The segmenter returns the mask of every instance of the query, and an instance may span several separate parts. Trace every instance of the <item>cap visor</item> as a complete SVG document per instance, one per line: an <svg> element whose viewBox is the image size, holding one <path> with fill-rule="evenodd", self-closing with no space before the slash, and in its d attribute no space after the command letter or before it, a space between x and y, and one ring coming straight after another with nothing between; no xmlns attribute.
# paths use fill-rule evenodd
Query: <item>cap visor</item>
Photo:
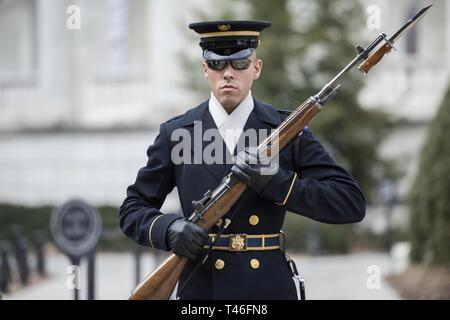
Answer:
<svg viewBox="0 0 450 320"><path fill-rule="evenodd" d="M254 49L252 48L248 48L239 51L231 55L220 55L206 49L203 53L203 58L206 60L210 61L227 60L238 60L248 58L252 53Z"/></svg>

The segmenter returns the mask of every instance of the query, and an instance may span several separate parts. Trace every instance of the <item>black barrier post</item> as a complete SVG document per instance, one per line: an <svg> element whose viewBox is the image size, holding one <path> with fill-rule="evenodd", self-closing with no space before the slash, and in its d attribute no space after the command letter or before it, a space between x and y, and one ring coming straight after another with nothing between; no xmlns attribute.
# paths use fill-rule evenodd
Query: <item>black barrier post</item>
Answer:
<svg viewBox="0 0 450 320"><path fill-rule="evenodd" d="M154 263L154 269L155 269L164 261L165 257L165 255L163 251L157 249L153 249Z"/></svg>
<svg viewBox="0 0 450 320"><path fill-rule="evenodd" d="M20 278L23 285L29 284L28 283L29 277L30 271L29 273L28 256L28 242L26 238L22 236L18 238L17 247L18 252L19 270Z"/></svg>
<svg viewBox="0 0 450 320"><path fill-rule="evenodd" d="M29 276L28 256L28 243L26 239L23 235L23 228L19 225L11 225L11 232L13 240L13 247L17 264L19 275L20 280L23 285L27 285Z"/></svg>
<svg viewBox="0 0 450 320"><path fill-rule="evenodd" d="M142 249L140 245L136 244L134 246L135 270L135 281L136 285L140 283L141 267L141 257Z"/></svg>
<svg viewBox="0 0 450 320"><path fill-rule="evenodd" d="M87 299L90 300L95 300L95 252L95 248L88 256L88 294Z"/></svg>
<svg viewBox="0 0 450 320"><path fill-rule="evenodd" d="M36 256L36 268L39 275L43 277L46 275L45 264L45 237L43 231L39 230L37 230L36 232L35 230L33 242L35 250Z"/></svg>
<svg viewBox="0 0 450 320"><path fill-rule="evenodd" d="M0 294L1 292L5 293L9 292L9 284L11 275L10 274L10 268L8 260L8 246L6 242L7 241L0 241Z"/></svg>
<svg viewBox="0 0 450 320"><path fill-rule="evenodd" d="M315 222L313 222L307 225L306 234L306 247L308 254L313 255L315 255L314 256L319 254L321 250L321 236L320 231L317 226Z"/></svg>
<svg viewBox="0 0 450 320"><path fill-rule="evenodd" d="M76 273L72 275L74 280L73 286L74 294L74 300L79 300L79 294L80 278L79 280L80 274ZM72 266L76 267L79 271L80 265L80 257L74 256L69 256Z"/></svg>

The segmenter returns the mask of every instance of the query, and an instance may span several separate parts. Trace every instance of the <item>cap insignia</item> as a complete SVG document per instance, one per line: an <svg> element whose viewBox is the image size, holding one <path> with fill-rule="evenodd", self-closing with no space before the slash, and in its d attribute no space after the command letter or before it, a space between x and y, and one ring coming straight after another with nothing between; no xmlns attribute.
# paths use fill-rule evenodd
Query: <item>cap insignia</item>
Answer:
<svg viewBox="0 0 450 320"><path fill-rule="evenodd" d="M222 25L218 25L217 28L221 31L227 31L231 28L230 24L220 24Z"/></svg>

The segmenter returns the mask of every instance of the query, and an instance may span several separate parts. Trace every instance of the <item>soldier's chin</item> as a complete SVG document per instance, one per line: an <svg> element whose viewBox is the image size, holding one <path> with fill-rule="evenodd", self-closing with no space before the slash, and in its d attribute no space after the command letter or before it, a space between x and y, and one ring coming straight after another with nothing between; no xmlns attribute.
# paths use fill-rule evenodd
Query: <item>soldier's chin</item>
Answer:
<svg viewBox="0 0 450 320"><path fill-rule="evenodd" d="M227 111L235 109L239 103L238 99L234 98L235 99L226 99L221 103L222 105Z"/></svg>
<svg viewBox="0 0 450 320"><path fill-rule="evenodd" d="M236 94L222 94L221 97L220 101L223 106L233 105L234 104L239 100Z"/></svg>

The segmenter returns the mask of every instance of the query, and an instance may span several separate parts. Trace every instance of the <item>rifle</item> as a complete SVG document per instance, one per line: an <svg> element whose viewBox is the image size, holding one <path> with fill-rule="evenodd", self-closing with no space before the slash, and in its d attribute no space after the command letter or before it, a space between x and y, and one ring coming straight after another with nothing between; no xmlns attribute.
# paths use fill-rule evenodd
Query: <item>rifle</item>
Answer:
<svg viewBox="0 0 450 320"><path fill-rule="evenodd" d="M341 77L356 65L363 74L367 74L371 68L377 64L382 58L394 48L394 41L418 21L432 5L430 5L420 10L415 16L407 21L393 36L388 39L385 33L381 33L367 48L357 47L357 56L346 66L328 83L316 94L310 97L288 116L274 131L271 135L258 145L258 153L269 159L274 158L285 147L297 137L316 115L320 112L327 101L335 95L340 86L338 82ZM207 230L208 230L231 209L247 188L233 173L229 173L214 190L208 190L200 200L193 202L194 212L188 219ZM181 274L188 260L173 253L167 260L136 287L127 300L164 300L170 297ZM371 53L382 41L383 43L376 51Z"/></svg>

